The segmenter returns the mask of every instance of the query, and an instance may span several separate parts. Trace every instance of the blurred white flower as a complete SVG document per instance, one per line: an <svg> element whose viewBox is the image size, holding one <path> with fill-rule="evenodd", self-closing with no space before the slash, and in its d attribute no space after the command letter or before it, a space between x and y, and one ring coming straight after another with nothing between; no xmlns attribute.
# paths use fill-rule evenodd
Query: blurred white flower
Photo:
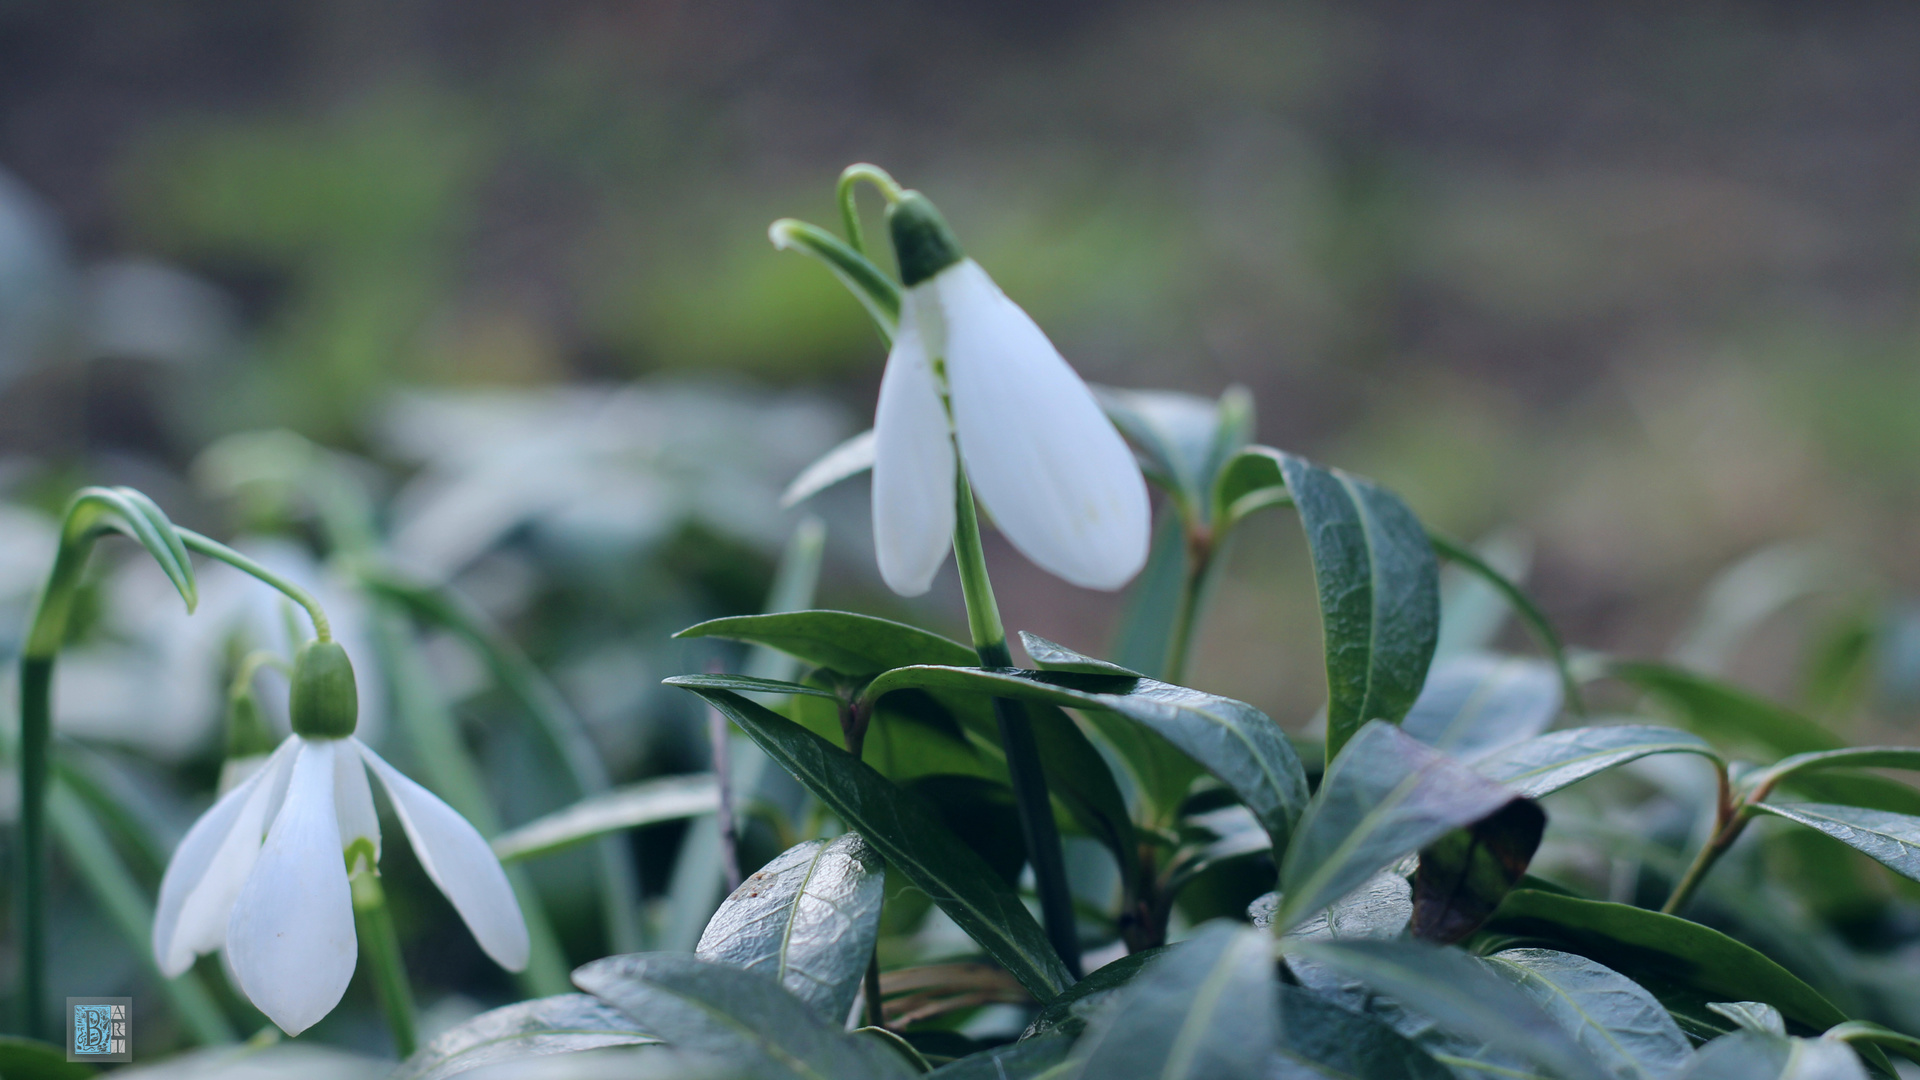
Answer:
<svg viewBox="0 0 1920 1080"><path fill-rule="evenodd" d="M882 577L896 593L909 596L925 593L946 555L955 521L955 444L980 503L1014 547L1040 567L1077 586L1110 590L1120 588L1145 565L1150 527L1148 495L1136 459L1087 387L1033 320L1007 297L978 265L951 245L943 249L956 258L905 290L895 342L887 362L876 410L873 509L875 543ZM946 235L930 205L925 206L933 226ZM902 231L895 220L896 248Z"/></svg>
<svg viewBox="0 0 1920 1080"><path fill-rule="evenodd" d="M529 959L529 938L520 910L499 861L480 834L444 802L394 769L357 739L311 739L297 735L288 737L256 774L218 800L194 825L173 854L162 880L153 933L154 955L163 972L174 977L189 969L197 955L224 947L240 987L250 1000L288 1034L298 1034L330 1012L341 999L356 965L357 949L349 872L373 872L380 852L379 826L366 773L379 777L422 867L446 895L488 955L507 970L522 970Z"/></svg>

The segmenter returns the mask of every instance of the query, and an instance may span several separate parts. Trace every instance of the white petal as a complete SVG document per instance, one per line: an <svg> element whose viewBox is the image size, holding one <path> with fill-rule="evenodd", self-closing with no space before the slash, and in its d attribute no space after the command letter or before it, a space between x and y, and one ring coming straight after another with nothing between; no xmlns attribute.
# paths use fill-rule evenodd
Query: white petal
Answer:
<svg viewBox="0 0 1920 1080"><path fill-rule="evenodd" d="M525 969L529 954L529 936L517 901L502 867L488 844L466 820L436 796L396 770L363 744L349 740L380 780L394 806L418 861L454 906L485 952L504 968L514 972Z"/></svg>
<svg viewBox="0 0 1920 1080"><path fill-rule="evenodd" d="M191 966L196 955L215 950L224 942L228 913L258 854L277 775L286 771L298 746L291 736L251 776L221 797L192 827L172 854L161 883L153 931L154 958L166 976L176 977Z"/></svg>
<svg viewBox="0 0 1920 1080"><path fill-rule="evenodd" d="M1030 317L1007 298L973 260L964 260L931 279L946 324L944 355L954 423L962 458L979 499L1007 539L1034 563L1075 585L1108 590L1120 588L1144 566L1149 543L1150 513L1146 487L1134 456L1086 386Z"/></svg>
<svg viewBox="0 0 1920 1080"><path fill-rule="evenodd" d="M915 312L914 295L908 295L881 383L875 421L875 453L872 482L872 507L875 545L880 574L891 589L904 597L925 594L948 551L955 520L955 461L949 422Z"/></svg>
<svg viewBox="0 0 1920 1080"><path fill-rule="evenodd" d="M380 830L365 767L355 751L344 751L336 763L334 796L341 850L345 852L352 848L356 841L365 840L371 844L373 864L377 865L380 851ZM356 867L349 862L348 870L350 877Z"/></svg>
<svg viewBox="0 0 1920 1080"><path fill-rule="evenodd" d="M350 891L340 846L334 799L336 762L342 743L332 740L302 740L282 809L275 818L258 859L233 908L226 941L233 968L247 997L287 1034L295 1036L325 1016L340 1002L354 970L357 948Z"/></svg>

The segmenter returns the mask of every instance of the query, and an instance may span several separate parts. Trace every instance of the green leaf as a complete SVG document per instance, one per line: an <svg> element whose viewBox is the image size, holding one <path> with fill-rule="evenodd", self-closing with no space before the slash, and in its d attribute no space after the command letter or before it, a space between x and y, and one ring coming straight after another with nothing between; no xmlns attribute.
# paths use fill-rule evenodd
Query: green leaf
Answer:
<svg viewBox="0 0 1920 1080"><path fill-rule="evenodd" d="M1129 954L1090 972L1074 985L1045 1004L1021 1036L1023 1041L1046 1035L1076 1037L1083 1032L1090 1017L1155 959L1174 947L1160 946Z"/></svg>
<svg viewBox="0 0 1920 1080"><path fill-rule="evenodd" d="M1032 1080L1065 1060L1072 1046L1071 1039L1057 1036L1045 1036L1027 1039L967 1056L936 1069L928 1077L940 1080Z"/></svg>
<svg viewBox="0 0 1920 1080"><path fill-rule="evenodd" d="M1920 1039L1905 1034L1872 1022L1855 1020L1835 1026L1823 1034L1822 1038L1850 1043L1864 1042L1881 1046L1900 1054L1913 1062L1920 1062Z"/></svg>
<svg viewBox="0 0 1920 1080"><path fill-rule="evenodd" d="M712 774L662 777L615 789L583 800L496 837L492 842L495 854L505 862L549 854L608 833L715 812L718 805L718 787Z"/></svg>
<svg viewBox="0 0 1920 1080"><path fill-rule="evenodd" d="M769 975L705 961L680 954L644 953L604 958L574 971L576 985L620 1010L677 1049L717 1059L722 1065L762 1080L890 1080L915 1075L898 1054L870 1040L855 1037L819 1018L811 1007L788 992Z"/></svg>
<svg viewBox="0 0 1920 1080"><path fill-rule="evenodd" d="M1282 948L1289 957L1298 955L1357 979L1406 1008L1429 1017L1450 1035L1476 1041L1534 1062L1564 1080L1611 1080L1584 1048L1533 998L1499 976L1481 961L1458 950L1409 941L1312 942L1282 938Z"/></svg>
<svg viewBox="0 0 1920 1080"><path fill-rule="evenodd" d="M1758 812L1778 816L1813 828L1865 854L1905 877L1920 881L1920 817L1859 807L1812 803L1783 804L1763 803L1752 807Z"/></svg>
<svg viewBox="0 0 1920 1080"><path fill-rule="evenodd" d="M1807 717L1729 685L1664 664L1634 661L1613 663L1607 670L1611 675L1641 689L1670 710L1687 727L1728 749L1761 751L1767 756L1845 749L1845 741Z"/></svg>
<svg viewBox="0 0 1920 1080"><path fill-rule="evenodd" d="M1452 1080L1454 1075L1417 1045L1378 1019L1342 1008L1300 987L1283 985L1278 988L1279 1025L1277 1054L1284 1060L1313 1066L1312 1076L1330 1076L1350 1080Z"/></svg>
<svg viewBox="0 0 1920 1080"><path fill-rule="evenodd" d="M1303 816L1280 868L1281 906L1273 922L1284 931L1340 898L1381 869L1431 843L1452 830L1484 818L1516 798L1512 791L1483 777L1387 723L1375 721L1364 726L1332 764Z"/></svg>
<svg viewBox="0 0 1920 1080"><path fill-rule="evenodd" d="M815 258L828 268L849 290L868 312L884 339L890 343L897 326L902 301L899 288L888 276L857 250L833 234L812 224L788 218L775 221L769 228L769 238L776 249L797 251Z"/></svg>
<svg viewBox="0 0 1920 1080"><path fill-rule="evenodd" d="M1124 1077L1158 1080L1264 1080L1276 1041L1275 976L1271 937L1256 930L1221 921L1173 947L1150 963L1111 1003L1096 1014L1072 1052L1085 1077Z"/></svg>
<svg viewBox="0 0 1920 1080"><path fill-rule="evenodd" d="M772 647L811 664L851 676L869 676L894 668L916 664L964 665L978 662L974 650L950 639L901 623L855 613L825 610L810 610L714 619L680 631L675 638L719 637Z"/></svg>
<svg viewBox="0 0 1920 1080"><path fill-rule="evenodd" d="M1127 678L1145 678L1142 672L1080 653L1027 631L1020 631L1019 635L1024 650L1037 668L1044 671L1113 676Z"/></svg>
<svg viewBox="0 0 1920 1080"><path fill-rule="evenodd" d="M1471 653L1434 664L1423 690L1399 726L1412 737L1467 761L1541 734L1561 712L1563 697L1559 677L1552 665L1537 660Z"/></svg>
<svg viewBox="0 0 1920 1080"><path fill-rule="evenodd" d="M1229 529L1252 513L1269 506L1288 505L1292 502L1282 468L1283 452L1264 446L1250 446L1228 459L1216 475L1213 492L1213 514L1221 529Z"/></svg>
<svg viewBox="0 0 1920 1080"><path fill-rule="evenodd" d="M967 933L1042 1001L1049 1000L1073 981L1021 900L921 802L839 748L772 711L730 691L689 688L720 710L852 829L860 833L895 868L926 893Z"/></svg>
<svg viewBox="0 0 1920 1080"><path fill-rule="evenodd" d="M1612 1076L1667 1080L1683 1072L1691 1055L1691 1044L1667 1011L1652 994L1624 976L1583 956L1546 949L1509 949L1487 957L1486 962L1545 1009Z"/></svg>
<svg viewBox="0 0 1920 1080"><path fill-rule="evenodd" d="M483 1066L610 1047L649 1044L661 1041L621 1011L587 994L566 994L520 1002L484 1013L441 1034L406 1060L388 1080L441 1080Z"/></svg>
<svg viewBox="0 0 1920 1080"><path fill-rule="evenodd" d="M887 1028L869 1025L856 1028L853 1033L856 1038L865 1038L876 1042L892 1052L908 1065L911 1072L922 1075L932 1072L932 1067L916 1047L901 1035Z"/></svg>
<svg viewBox="0 0 1920 1080"><path fill-rule="evenodd" d="M1282 730L1260 711L1242 702L1143 678L964 667L914 666L892 670L875 678L863 692L862 701L876 702L892 691L909 688L970 692L985 696L1114 713L1152 729L1220 779L1252 810L1272 837L1276 854L1285 850L1290 833L1306 801L1306 776Z"/></svg>
<svg viewBox="0 0 1920 1080"><path fill-rule="evenodd" d="M1920 749L1890 746L1867 746L1792 755L1748 778L1743 786L1750 790L1773 786L1789 778L1798 778L1813 771L1834 768L1888 768L1920 771Z"/></svg>
<svg viewBox="0 0 1920 1080"><path fill-rule="evenodd" d="M1327 756L1330 761L1362 725L1372 720L1399 721L1419 696L1436 644L1438 629L1438 569L1433 549L1420 522L1397 496L1363 479L1283 454L1279 460L1311 550L1321 609L1329 690Z"/></svg>
<svg viewBox="0 0 1920 1080"><path fill-rule="evenodd" d="M1512 892L1485 929L1518 943L1537 944L1585 956L1617 971L1651 991L1684 1024L1698 1028L1725 1028L1706 1007L1711 1002L1754 1000L1770 1003L1801 1029L1818 1033L1848 1018L1811 987L1766 956L1716 930L1680 918L1627 905L1582 899L1524 888Z"/></svg>
<svg viewBox="0 0 1920 1080"><path fill-rule="evenodd" d="M769 974L830 1024L844 1023L858 993L878 936L884 877L880 857L857 833L847 833L832 841L814 840L795 846L747 877L720 907L706 927L695 953L700 958Z"/></svg>
<svg viewBox="0 0 1920 1080"><path fill-rule="evenodd" d="M1522 588L1474 549L1429 530L1427 537L1437 554L1476 576L1506 599L1514 611L1533 633L1547 653L1560 678L1567 705L1576 715L1585 715L1586 708L1562 640L1546 615Z"/></svg>
<svg viewBox="0 0 1920 1080"><path fill-rule="evenodd" d="M872 468L875 457L875 435L873 429L868 429L851 437L832 448L805 468L789 485L781 496L779 504L782 509L789 508L838 483Z"/></svg>
<svg viewBox="0 0 1920 1080"><path fill-rule="evenodd" d="M1194 780L1206 771L1152 728L1100 709L1085 713L1088 723L1118 758L1143 804L1141 818L1152 826L1166 827L1173 821ZM1025 650L1039 670L1134 677L1141 674L1128 668L1088 657L1024 631L1020 633ZM1160 667L1164 659L1164 637L1153 666Z"/></svg>
<svg viewBox="0 0 1920 1080"><path fill-rule="evenodd" d="M741 674L713 673L683 676L686 685L746 694L760 694L784 697L796 695L818 697L838 702L839 697L829 689L783 680L763 678Z"/></svg>
<svg viewBox="0 0 1920 1080"><path fill-rule="evenodd" d="M1186 524L1177 513L1163 513L1155 525L1146 566L1127 589L1111 652L1122 665L1152 678L1165 675L1175 626L1189 571Z"/></svg>
<svg viewBox="0 0 1920 1080"><path fill-rule="evenodd" d="M1422 850L1412 889L1413 902L1412 929L1415 937L1445 945L1463 941L1485 922L1524 875L1544 833L1546 814L1531 800L1515 799L1488 817L1447 834Z"/></svg>
<svg viewBox="0 0 1920 1080"><path fill-rule="evenodd" d="M1720 756L1708 742L1688 732L1652 725L1625 724L1621 725L1575 728L1552 732L1497 751L1475 762L1473 767L1482 774L1507 784L1526 797L1539 798L1603 771L1645 756L1663 753L1691 753L1718 760Z"/></svg>
<svg viewBox="0 0 1920 1080"><path fill-rule="evenodd" d="M1448 552L1442 539L1429 529L1429 537L1443 561L1441 573L1441 625L1434 662L1452 657L1489 651L1511 615L1512 607L1507 591L1476 570L1457 563L1447 566ZM1532 565L1533 545L1522 533L1502 530L1471 545L1458 544L1498 578L1517 589L1517 582L1524 580Z"/></svg>
<svg viewBox="0 0 1920 1080"><path fill-rule="evenodd" d="M1213 491L1216 476L1225 463L1249 441L1253 420L1253 402L1250 394L1242 387L1230 387L1217 402L1185 393L1165 391L1137 391L1100 387L1094 391L1108 417L1138 452L1145 476L1173 495L1183 520L1199 526L1213 521Z"/></svg>
<svg viewBox="0 0 1920 1080"><path fill-rule="evenodd" d="M1732 1021L1741 1028L1770 1034L1783 1036L1787 1034L1785 1020L1777 1008L1762 1002L1714 1002L1707 1005L1711 1011Z"/></svg>
<svg viewBox="0 0 1920 1080"><path fill-rule="evenodd" d="M67 1062L64 1048L35 1040L17 1036L0 1035L0 1076L12 1080L80 1080L98 1075L98 1070L83 1063Z"/></svg>
<svg viewBox="0 0 1920 1080"><path fill-rule="evenodd" d="M1845 1043L1787 1037L1743 1029L1713 1041L1698 1051L1690 1067L1683 1075L1683 1080L1867 1080L1867 1074L1856 1055Z"/></svg>

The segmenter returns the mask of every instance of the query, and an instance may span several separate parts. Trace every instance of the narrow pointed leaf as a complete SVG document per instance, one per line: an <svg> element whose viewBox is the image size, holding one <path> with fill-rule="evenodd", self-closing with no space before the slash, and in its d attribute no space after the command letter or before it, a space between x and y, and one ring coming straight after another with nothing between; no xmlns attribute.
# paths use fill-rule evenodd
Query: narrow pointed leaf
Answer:
<svg viewBox="0 0 1920 1080"><path fill-rule="evenodd" d="M1691 1044L1667 1011L1651 993L1619 973L1582 956L1546 949L1508 949L1487 958L1486 962L1548 1012L1610 1075L1648 1080L1671 1080L1685 1068L1691 1055Z"/></svg>
<svg viewBox="0 0 1920 1080"><path fill-rule="evenodd" d="M891 865L927 894L967 933L1041 1000L1049 1000L1073 980L1020 899L920 801L838 747L776 713L729 691L694 688L689 689L718 708L851 828L867 839Z"/></svg>
<svg viewBox="0 0 1920 1080"><path fill-rule="evenodd" d="M1435 664L1418 698L1401 723L1402 729L1417 739L1467 761L1541 734L1558 715L1564 702L1559 677L1553 666L1539 660L1471 653Z"/></svg>
<svg viewBox="0 0 1920 1080"><path fill-rule="evenodd" d="M1437 561L1422 525L1396 495L1366 480L1282 454L1281 467L1308 540L1320 600L1329 690L1327 756L1330 761L1363 724L1376 719L1398 723L1419 695L1437 642L1439 614Z"/></svg>
<svg viewBox="0 0 1920 1080"><path fill-rule="evenodd" d="M1709 1003L1707 1007L1715 1013L1732 1021L1741 1028L1781 1036L1787 1035L1785 1020L1779 1010L1763 1002L1744 1002L1721 1002Z"/></svg>
<svg viewBox="0 0 1920 1080"><path fill-rule="evenodd" d="M1642 690L1665 706L1687 727L1724 747L1760 749L1769 756L1846 749L1844 740L1805 716L1722 682L1660 663L1616 662L1607 669L1610 674Z"/></svg>
<svg viewBox="0 0 1920 1080"><path fill-rule="evenodd" d="M1214 516L1221 529L1230 528L1255 511L1270 506L1283 505L1291 502L1281 464L1285 455L1269 447L1252 445L1231 456L1217 472L1213 488Z"/></svg>
<svg viewBox="0 0 1920 1080"><path fill-rule="evenodd" d="M1174 946L1159 946L1124 956L1089 973L1074 985L1045 1004L1020 1037L1025 1040L1045 1035L1079 1036L1084 1030L1088 1020L1117 992L1139 975L1146 966Z"/></svg>
<svg viewBox="0 0 1920 1080"><path fill-rule="evenodd" d="M1920 1038L1916 1038L1872 1022L1855 1020L1834 1026L1822 1035L1824 1039L1853 1043L1867 1043L1877 1045L1900 1054L1911 1061L1920 1063Z"/></svg>
<svg viewBox="0 0 1920 1080"><path fill-rule="evenodd" d="M884 878L879 855L856 833L847 833L832 841L814 840L797 845L752 874L724 901L707 926L695 953L701 958L770 974L793 995L810 1004L825 1023L841 1023L847 1017L866 971L878 933Z"/></svg>
<svg viewBox="0 0 1920 1080"><path fill-rule="evenodd" d="M763 678L741 674L715 673L683 676L689 686L696 685L710 689L727 690L744 694L761 694L783 696L799 695L838 700L837 696L830 690L784 680Z"/></svg>
<svg viewBox="0 0 1920 1080"><path fill-rule="evenodd" d="M1174 628L1188 572L1187 528L1179 513L1163 513L1155 525L1146 566L1128 588L1110 652L1122 665L1149 677L1161 677L1166 673Z"/></svg>
<svg viewBox="0 0 1920 1080"><path fill-rule="evenodd" d="M1496 751L1474 763L1475 771L1504 783L1528 798L1540 798L1598 773L1639 758L1662 753L1688 753L1718 759L1719 754L1708 741L1685 731L1650 725L1628 724L1577 728L1548 733Z"/></svg>
<svg viewBox="0 0 1920 1080"><path fill-rule="evenodd" d="M1195 779L1206 771L1154 729L1117 714L1091 709L1085 715L1098 734L1119 757L1143 802L1145 820L1150 824L1165 825L1171 822ZM1086 656L1022 630L1021 637L1025 650L1037 668L1045 671L1141 678L1141 672ZM1152 666L1164 666L1158 659Z"/></svg>
<svg viewBox="0 0 1920 1080"><path fill-rule="evenodd" d="M491 843L496 855L504 861L526 859L552 853L605 834L663 822L713 813L718 807L718 787L712 774L664 777L618 788L583 800L496 837Z"/></svg>
<svg viewBox="0 0 1920 1080"><path fill-rule="evenodd" d="M1920 817L1859 807L1812 803L1782 804L1764 803L1754 807L1758 811L1791 820L1815 829L1865 854L1905 877L1920 881Z"/></svg>
<svg viewBox="0 0 1920 1080"><path fill-rule="evenodd" d="M1073 1051L1087 1077L1125 1076L1156 1080L1262 1080L1275 1046L1276 1021L1274 964L1271 937L1256 930L1222 922L1173 947L1157 958L1095 1017Z"/></svg>
<svg viewBox="0 0 1920 1080"><path fill-rule="evenodd" d="M1383 722L1366 724L1332 764L1301 820L1280 869L1281 906L1274 920L1279 929L1288 929L1332 903L1381 869L1431 843L1452 830L1482 819L1515 799L1513 792Z"/></svg>
<svg viewBox="0 0 1920 1080"><path fill-rule="evenodd" d="M1515 799L1493 814L1465 828L1452 831L1422 850L1414 879L1412 927L1415 937L1443 944L1462 942L1485 922L1524 875L1544 833L1546 814L1531 800Z"/></svg>
<svg viewBox="0 0 1920 1080"><path fill-rule="evenodd" d="M1151 728L1220 779L1252 810L1273 838L1275 852L1283 852L1306 799L1306 775L1283 731L1261 712L1244 703L1148 679L1131 677L935 666L916 666L892 670L874 679L863 693L863 700L877 701L893 690L914 688L962 691L1064 707L1112 712Z"/></svg>
<svg viewBox="0 0 1920 1080"><path fill-rule="evenodd" d="M769 975L696 959L682 954L646 953L609 957L574 971L575 984L636 1020L673 1047L716 1059L723 1065L760 1080L894 1080L914 1075L904 1061L892 1050L820 1020L811 1007L791 994Z"/></svg>
<svg viewBox="0 0 1920 1080"><path fill-rule="evenodd" d="M480 1067L539 1057L621 1046L655 1043L661 1041L623 1012L587 994L567 994L521 1002L492 1010L443 1033L404 1062L389 1080L441 1080Z"/></svg>
<svg viewBox="0 0 1920 1080"><path fill-rule="evenodd" d="M1534 1062L1562 1080L1611 1080L1582 1046L1534 999L1494 973L1485 963L1461 951L1409 941L1311 942L1282 938L1284 952L1324 964L1358 980L1406 1008L1428 1016L1450 1035L1474 1040Z"/></svg>
<svg viewBox="0 0 1920 1080"><path fill-rule="evenodd" d="M1885 768L1909 770L1920 770L1920 749L1910 747L1870 746L1792 755L1775 763L1747 781L1749 787L1776 784L1789 778L1800 778L1812 772L1834 768Z"/></svg>
<svg viewBox="0 0 1920 1080"><path fill-rule="evenodd" d="M1454 1074L1414 1043L1377 1018L1344 1009L1303 988L1285 985L1278 987L1279 1024L1277 1056L1286 1061L1303 1064L1318 1071L1309 1075L1337 1077L1341 1080L1453 1080Z"/></svg>
<svg viewBox="0 0 1920 1080"><path fill-rule="evenodd" d="M1848 1018L1816 990L1758 951L1715 930L1687 920L1627 905L1582 899L1529 889L1512 892L1485 930L1515 943L1535 944L1588 957L1624 975L1653 993L1683 1024L1696 1030L1725 1030L1728 1025L1707 1008L1708 1003L1735 1000L1761 1000L1779 1009L1796 1029L1818 1033Z"/></svg>
<svg viewBox="0 0 1920 1080"><path fill-rule="evenodd" d="M678 632L676 638L717 637L763 645L784 652L808 663L851 676L874 675L890 669L915 664L964 665L978 661L973 649L944 637L897 622L849 612L814 610L713 619Z"/></svg>
<svg viewBox="0 0 1920 1080"><path fill-rule="evenodd" d="M867 429L838 444L805 468L789 485L782 495L779 504L783 509L791 507L840 482L871 469L875 459L875 434L873 429Z"/></svg>

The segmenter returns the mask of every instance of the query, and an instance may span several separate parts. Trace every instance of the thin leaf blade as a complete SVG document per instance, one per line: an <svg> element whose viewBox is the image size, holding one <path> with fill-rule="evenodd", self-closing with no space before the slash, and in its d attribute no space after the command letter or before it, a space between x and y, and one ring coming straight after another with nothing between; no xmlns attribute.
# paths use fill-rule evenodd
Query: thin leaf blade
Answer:
<svg viewBox="0 0 1920 1080"><path fill-rule="evenodd" d="M1496 751L1473 763L1477 772L1508 785L1523 796L1538 799L1598 773L1639 758L1662 753L1690 753L1718 760L1719 754L1710 743L1696 735L1676 729L1652 725L1626 724L1567 729L1543 735Z"/></svg>
<svg viewBox="0 0 1920 1080"><path fill-rule="evenodd" d="M1504 950L1486 958L1486 962L1540 1005L1609 1072L1616 1076L1669 1080L1684 1070L1691 1056L1691 1045L1672 1017L1651 993L1617 972L1587 958L1553 950L1524 948Z"/></svg>
<svg viewBox="0 0 1920 1080"><path fill-rule="evenodd" d="M718 806L718 787L712 773L659 778L630 785L590 797L496 837L492 843L496 856L506 862L546 855L608 833L715 812Z"/></svg>

